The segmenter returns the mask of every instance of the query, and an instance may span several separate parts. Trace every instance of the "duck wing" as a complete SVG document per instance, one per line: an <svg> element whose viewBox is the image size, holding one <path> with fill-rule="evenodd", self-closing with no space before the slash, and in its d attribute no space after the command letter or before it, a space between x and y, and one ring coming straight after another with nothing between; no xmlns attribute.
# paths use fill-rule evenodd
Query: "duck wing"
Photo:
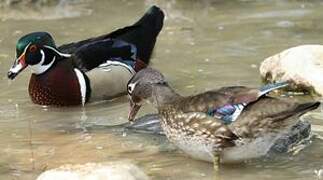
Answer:
<svg viewBox="0 0 323 180"><path fill-rule="evenodd" d="M210 91L183 99L180 105L182 110L186 112L202 112L206 113L211 116L222 119L226 123L228 124L236 120L245 107L249 105L249 104L258 100L270 91L287 86L289 83L277 83L275 84L270 84L258 89L241 86L224 87L214 91Z"/></svg>
<svg viewBox="0 0 323 180"><path fill-rule="evenodd" d="M237 120L229 125L230 129L232 129L239 137L248 138L255 138L264 134L269 133L281 132L281 130L291 126L295 124L297 117L309 111L316 109L320 104L320 102L298 103L292 100L285 100L269 97L264 97L246 107Z"/></svg>
<svg viewBox="0 0 323 180"><path fill-rule="evenodd" d="M168 118L164 120L173 122L167 122L167 124L171 126L176 126L172 129L179 129L185 132L185 136L197 137L201 137L207 141L211 141L213 145L215 150L220 150L223 148L235 146L235 142L238 138L222 121L213 117L209 116L204 113L200 112L187 112L187 113L174 110L175 113L168 113L173 110L168 109L164 112L166 112Z"/></svg>
<svg viewBox="0 0 323 180"><path fill-rule="evenodd" d="M104 40L91 43L84 45L75 51L71 58L74 66L83 71L86 72L95 68L101 65L101 64L116 61L120 62L130 67L134 67L136 59L136 51L137 51L135 46L126 42L114 39L108 39Z"/></svg>
<svg viewBox="0 0 323 180"><path fill-rule="evenodd" d="M133 66L138 59L140 60L139 67L135 67L137 71L149 64L150 58L154 48L157 37L163 26L164 13L156 6L152 6L143 16L142 18L132 25L114 31L108 34L92 38L77 42L66 44L58 47L59 51L66 53L72 54L74 55L72 59L74 65L85 72L98 66L108 60L115 60L120 61L128 65Z"/></svg>

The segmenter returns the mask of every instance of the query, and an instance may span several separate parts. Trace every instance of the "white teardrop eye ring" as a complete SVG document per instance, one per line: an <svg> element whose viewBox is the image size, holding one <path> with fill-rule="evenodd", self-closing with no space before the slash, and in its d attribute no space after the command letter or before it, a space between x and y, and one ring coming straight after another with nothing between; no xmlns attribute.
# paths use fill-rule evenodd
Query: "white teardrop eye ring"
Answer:
<svg viewBox="0 0 323 180"><path fill-rule="evenodd" d="M131 94L132 90L132 89L129 85L128 87L128 93Z"/></svg>
<svg viewBox="0 0 323 180"><path fill-rule="evenodd" d="M34 52L36 52L38 48L37 47L36 45L31 45L29 49L29 51L33 53Z"/></svg>
<svg viewBox="0 0 323 180"><path fill-rule="evenodd" d="M127 90L130 95L131 95L131 94L133 91L136 85L136 83L130 83L132 84L128 84L128 86Z"/></svg>

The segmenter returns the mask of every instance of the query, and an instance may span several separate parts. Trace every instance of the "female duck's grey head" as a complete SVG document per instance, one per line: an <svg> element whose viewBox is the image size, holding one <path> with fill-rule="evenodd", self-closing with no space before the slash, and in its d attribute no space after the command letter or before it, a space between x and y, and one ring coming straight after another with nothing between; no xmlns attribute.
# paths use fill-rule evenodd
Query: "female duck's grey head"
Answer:
<svg viewBox="0 0 323 180"><path fill-rule="evenodd" d="M131 122L134 119L141 106L143 100L148 100L149 102L153 102L152 98L153 94L153 90L154 86L162 86L167 85L167 81L166 83L164 76L161 73L154 69L150 68L145 68L134 75L129 81L127 85L127 89L130 103L130 110L128 118Z"/></svg>

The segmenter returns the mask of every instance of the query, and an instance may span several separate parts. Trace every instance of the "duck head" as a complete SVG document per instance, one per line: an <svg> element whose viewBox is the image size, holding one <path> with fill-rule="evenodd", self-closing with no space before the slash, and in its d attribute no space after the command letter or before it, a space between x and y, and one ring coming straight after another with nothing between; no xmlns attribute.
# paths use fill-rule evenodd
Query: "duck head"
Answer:
<svg viewBox="0 0 323 180"><path fill-rule="evenodd" d="M53 65L57 56L70 56L65 54L60 53L56 48L55 42L50 34L46 32L34 32L21 37L18 41L16 47L16 59L13 64L8 73L8 78L13 79L29 65L33 73L38 74L44 73L47 70Z"/></svg>
<svg viewBox="0 0 323 180"><path fill-rule="evenodd" d="M128 121L133 121L136 115L144 101L146 101L151 104L153 104L156 108L170 101L178 96L169 86L167 82L162 74L156 70L148 67L148 68L143 69L135 74L129 81L127 85L128 96L130 103L130 109L128 117Z"/></svg>

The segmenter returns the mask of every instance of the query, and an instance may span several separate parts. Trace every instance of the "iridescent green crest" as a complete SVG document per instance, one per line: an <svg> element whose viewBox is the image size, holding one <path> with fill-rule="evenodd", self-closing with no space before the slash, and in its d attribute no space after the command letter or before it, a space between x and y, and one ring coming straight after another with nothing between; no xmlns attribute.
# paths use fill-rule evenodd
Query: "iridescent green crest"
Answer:
<svg viewBox="0 0 323 180"><path fill-rule="evenodd" d="M21 55L28 44L35 44L41 46L45 45L50 46L56 48L55 42L50 34L46 32L32 32L34 33L30 33L20 38L17 43L16 48L16 54L17 58Z"/></svg>

